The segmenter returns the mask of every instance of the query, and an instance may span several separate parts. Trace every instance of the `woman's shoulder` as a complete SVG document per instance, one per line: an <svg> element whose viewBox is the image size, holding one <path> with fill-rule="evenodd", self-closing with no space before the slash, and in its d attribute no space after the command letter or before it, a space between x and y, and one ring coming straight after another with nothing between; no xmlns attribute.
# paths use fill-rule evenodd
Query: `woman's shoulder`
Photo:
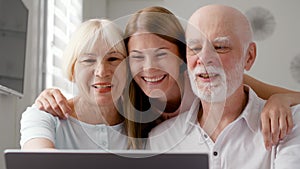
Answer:
<svg viewBox="0 0 300 169"><path fill-rule="evenodd" d="M22 114L22 119L29 119L33 120L38 119L36 120L41 119L56 120L59 118L52 115L51 114L44 111L38 109L36 105L32 105L32 106L26 108L26 109Z"/></svg>
<svg viewBox="0 0 300 169"><path fill-rule="evenodd" d="M154 136L163 132L168 131L169 133L181 131L182 130L182 126L185 124L186 118L188 114L188 112L182 112L184 113L179 113L179 115L170 119L167 120L163 122L157 126L153 128L149 134L149 137Z"/></svg>

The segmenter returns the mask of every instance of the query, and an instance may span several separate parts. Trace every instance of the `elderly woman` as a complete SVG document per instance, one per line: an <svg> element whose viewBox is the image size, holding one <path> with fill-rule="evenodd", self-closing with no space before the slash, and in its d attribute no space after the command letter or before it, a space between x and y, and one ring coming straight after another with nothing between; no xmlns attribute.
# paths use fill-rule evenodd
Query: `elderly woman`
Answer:
<svg viewBox="0 0 300 169"><path fill-rule="evenodd" d="M121 98L126 83L127 71L125 59L126 55L126 49L123 40L123 36L121 32L112 22L102 19L91 19L81 24L71 39L67 47L63 56L66 61L66 71L68 79L76 84L78 91L76 97L70 99L68 103L71 107L70 117L66 120L62 120L38 109L34 106L30 107L23 113L21 121L21 139L20 144L23 149L44 148L69 149L127 149L127 138L123 125L124 119L120 114L123 109L121 106Z"/></svg>

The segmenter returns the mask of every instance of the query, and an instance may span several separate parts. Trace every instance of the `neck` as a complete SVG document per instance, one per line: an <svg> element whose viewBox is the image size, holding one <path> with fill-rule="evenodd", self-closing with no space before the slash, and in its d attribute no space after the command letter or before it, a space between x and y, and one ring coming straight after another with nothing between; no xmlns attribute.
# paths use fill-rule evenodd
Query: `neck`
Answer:
<svg viewBox="0 0 300 169"><path fill-rule="evenodd" d="M240 86L236 91L223 102L218 102L214 103L203 101L202 102L202 108L199 112L198 116L198 120L199 122L201 127L209 134L213 141L217 141L216 140L219 135L223 130L223 129L236 119L237 119L242 112L247 103L247 95L244 91L243 86Z"/></svg>
<svg viewBox="0 0 300 169"><path fill-rule="evenodd" d="M182 99L184 90L184 86L182 78L183 80L184 78L184 73L181 73L180 76L177 81L176 85L172 85L172 87L166 91L165 92L165 97L160 98L150 99L154 106L156 108L162 111L162 112L171 113L177 111L181 104Z"/></svg>
<svg viewBox="0 0 300 169"><path fill-rule="evenodd" d="M71 116L83 122L90 124L98 124L115 125L121 123L123 120L117 109L113 104L108 106L102 106L95 104L89 103L85 100L79 97L76 97L68 101L71 106L73 111L72 112Z"/></svg>

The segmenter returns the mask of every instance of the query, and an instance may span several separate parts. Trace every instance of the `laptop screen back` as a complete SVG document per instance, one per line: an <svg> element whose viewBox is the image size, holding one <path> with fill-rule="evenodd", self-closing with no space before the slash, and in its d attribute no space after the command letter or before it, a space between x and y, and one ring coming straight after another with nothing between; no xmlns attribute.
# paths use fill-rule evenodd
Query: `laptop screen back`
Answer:
<svg viewBox="0 0 300 169"><path fill-rule="evenodd" d="M33 151L11 150L5 150L5 157L6 165L7 169L99 169L97 168L106 169L133 169L137 168L148 169L208 169L208 163L209 159L207 154L203 154L187 153L182 154L177 153L173 153L154 155L153 154L141 151L136 152L136 151L111 152L99 151L67 151L69 150L64 151L60 150L56 151Z"/></svg>

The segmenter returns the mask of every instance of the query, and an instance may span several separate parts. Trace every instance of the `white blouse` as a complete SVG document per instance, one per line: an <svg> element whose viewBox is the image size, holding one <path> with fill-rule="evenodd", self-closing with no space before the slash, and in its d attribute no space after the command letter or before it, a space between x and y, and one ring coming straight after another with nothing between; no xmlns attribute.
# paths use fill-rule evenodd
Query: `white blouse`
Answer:
<svg viewBox="0 0 300 169"><path fill-rule="evenodd" d="M93 125L82 122L70 116L67 120L62 120L46 112L40 110L34 106L27 108L25 112L22 114L21 123L21 138L20 143L21 147L29 140L35 138L46 138L52 141L57 149L95 149L114 150L118 150L127 149L127 138L124 127L124 122L113 126L108 126L104 124Z"/></svg>

